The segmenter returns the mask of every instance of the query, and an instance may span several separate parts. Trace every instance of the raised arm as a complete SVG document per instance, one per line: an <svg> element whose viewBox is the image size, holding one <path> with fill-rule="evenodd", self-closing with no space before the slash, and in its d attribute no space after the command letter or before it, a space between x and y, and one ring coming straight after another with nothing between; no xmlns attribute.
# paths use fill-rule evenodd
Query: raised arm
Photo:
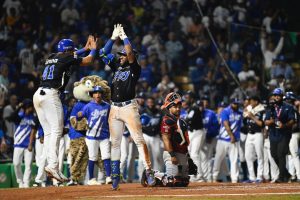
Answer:
<svg viewBox="0 0 300 200"><path fill-rule="evenodd" d="M122 41L123 39L124 45L124 46L127 56L129 64L130 63L136 62L135 61L136 59L134 53L130 42L123 28L124 27L121 27L119 32L119 36Z"/></svg>
<svg viewBox="0 0 300 200"><path fill-rule="evenodd" d="M82 61L80 65L81 66L86 66L90 65L93 61L96 54L97 43L97 39L93 38L95 37L90 35L88 39L89 44L88 46L90 50L90 54L82 59Z"/></svg>
<svg viewBox="0 0 300 200"><path fill-rule="evenodd" d="M274 53L277 55L280 53L283 47L284 42L284 38L282 35L278 43L276 49L275 47Z"/></svg>

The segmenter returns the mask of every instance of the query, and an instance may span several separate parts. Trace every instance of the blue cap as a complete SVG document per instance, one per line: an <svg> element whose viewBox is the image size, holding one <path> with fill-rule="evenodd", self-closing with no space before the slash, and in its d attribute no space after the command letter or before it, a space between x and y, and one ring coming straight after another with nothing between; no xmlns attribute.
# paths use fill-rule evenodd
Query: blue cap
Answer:
<svg viewBox="0 0 300 200"><path fill-rule="evenodd" d="M121 49L123 50L116 52L120 55L122 55L126 56L127 54L125 48ZM137 50L133 49L134 54L137 55L138 54Z"/></svg>
<svg viewBox="0 0 300 200"><path fill-rule="evenodd" d="M240 99L236 98L233 98L229 101L233 104L240 104L241 103Z"/></svg>
<svg viewBox="0 0 300 200"><path fill-rule="evenodd" d="M69 50L74 50L74 46L75 46L73 41L70 39L64 39L60 40L57 47L57 51L59 52L63 52Z"/></svg>
<svg viewBox="0 0 300 200"><path fill-rule="evenodd" d="M227 104L223 101L222 101L218 103L217 107L223 107L223 108L227 106Z"/></svg>
<svg viewBox="0 0 300 200"><path fill-rule="evenodd" d="M278 95L283 96L283 90L280 88L275 88L272 93L272 95Z"/></svg>
<svg viewBox="0 0 300 200"><path fill-rule="evenodd" d="M24 99L22 102L23 106L21 107L26 108L33 106L33 101L32 100L27 98L28 99Z"/></svg>

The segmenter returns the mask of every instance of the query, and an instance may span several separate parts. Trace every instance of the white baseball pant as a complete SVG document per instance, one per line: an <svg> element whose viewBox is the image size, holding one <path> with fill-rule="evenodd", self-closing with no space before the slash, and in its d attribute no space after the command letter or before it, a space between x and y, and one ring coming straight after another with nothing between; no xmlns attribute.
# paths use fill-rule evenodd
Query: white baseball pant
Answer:
<svg viewBox="0 0 300 200"><path fill-rule="evenodd" d="M190 156L194 163L197 167L197 178L203 178L203 172L201 164L201 155L200 153L201 149L203 146L206 136L206 131L205 129L202 129L198 130L188 131L188 132L190 143L188 147L188 148L190 155Z"/></svg>
<svg viewBox="0 0 300 200"><path fill-rule="evenodd" d="M137 147L135 143L133 142L129 142L128 151L127 168L127 181L130 182L134 180L135 178L135 163L136 157L140 156L139 155Z"/></svg>
<svg viewBox="0 0 300 200"><path fill-rule="evenodd" d="M28 152L30 151L26 148L22 148L16 147L14 148L13 157L13 162L16 178L18 184L19 182L19 186L22 185L25 187L29 187L31 175L31 166L33 158L33 152ZM22 172L21 166L23 159L24 158L25 167L24 176Z"/></svg>
<svg viewBox="0 0 300 200"><path fill-rule="evenodd" d="M239 142L231 143L226 141L220 140L218 140L217 143L216 148L216 152L213 169L213 180L216 181L220 172L220 168L222 163L227 153L228 154L230 162L230 169L231 179L232 183L237 183L239 174L238 161L238 150Z"/></svg>
<svg viewBox="0 0 300 200"><path fill-rule="evenodd" d="M46 180L46 174L44 170L46 163L46 156L44 150L44 144L40 142L40 139L36 139L35 146L35 156L36 164L38 168L37 174L35 178L35 182L40 183L45 182Z"/></svg>
<svg viewBox="0 0 300 200"><path fill-rule="evenodd" d="M245 155L249 174L249 178L251 181L255 181L256 179L263 180L264 160L263 150L264 146L264 137L262 133L258 132L254 134L248 134L245 145ZM257 164L258 162L257 171L257 178L255 175L254 165L254 161L256 160L257 157Z"/></svg>
<svg viewBox="0 0 300 200"><path fill-rule="evenodd" d="M178 165L173 164L171 160L171 156L170 156L169 152L165 151L163 153L163 157L166 169L166 174L169 176L175 176L180 175L184 177L187 177L188 175L188 161L187 156L188 155L176 152L175 151L175 155L177 159L178 163ZM182 171L180 172L178 168L179 165L183 166L182 167Z"/></svg>
<svg viewBox="0 0 300 200"><path fill-rule="evenodd" d="M85 139L88 150L89 160L93 161L97 161L99 157L99 149L100 147L101 155L101 160L110 159L110 143L109 139L99 140L87 139L87 138Z"/></svg>
<svg viewBox="0 0 300 200"><path fill-rule="evenodd" d="M61 137L59 143L58 159L59 165L59 169L62 173L63 172L63 168L65 153L65 141L64 137Z"/></svg>
<svg viewBox="0 0 300 200"><path fill-rule="evenodd" d="M35 93L33 97L34 106L38 116L39 120L44 131L44 141L49 140L49 145L46 151L48 167L58 171L59 166L58 161L58 155L59 145L60 139L62 135L64 125L63 122L63 109L58 90L54 89L42 88L40 87ZM42 89L46 93L42 96L40 93Z"/></svg>
<svg viewBox="0 0 300 200"><path fill-rule="evenodd" d="M269 180L270 180L270 170L271 172L271 180L274 181L278 179L279 177L279 169L275 162L275 161L271 155L270 148L270 142L269 138L265 138L267 139L264 139L264 170L263 175L264 179Z"/></svg>
<svg viewBox="0 0 300 200"><path fill-rule="evenodd" d="M293 177L297 176L297 179L300 179L300 163L298 149L299 151L299 144L300 132L296 133L293 133L291 138L290 140L289 147L291 155L289 161L289 172Z"/></svg>
<svg viewBox="0 0 300 200"><path fill-rule="evenodd" d="M126 106L120 107L112 105L109 116L109 126L111 137L111 161L120 160L121 156L120 145L121 147L122 134L123 136L125 124L131 136L136 144L139 152L139 156L143 158L145 169L151 169L151 163L149 154L147 146L143 137L142 128L140 120L140 117L138 109L138 105L136 101L134 101Z"/></svg>
<svg viewBox="0 0 300 200"><path fill-rule="evenodd" d="M243 133L240 133L240 138L239 147L238 152L239 150L239 158L240 162L244 162L246 161L245 156L245 145L247 137L247 135Z"/></svg>
<svg viewBox="0 0 300 200"><path fill-rule="evenodd" d="M216 138L212 138L211 142L209 144L206 140L205 143L204 141L203 148L201 148L201 157L200 155L201 162L201 166L203 173L203 178L209 182L213 181L212 180L212 161L214 150L216 146L217 140Z"/></svg>

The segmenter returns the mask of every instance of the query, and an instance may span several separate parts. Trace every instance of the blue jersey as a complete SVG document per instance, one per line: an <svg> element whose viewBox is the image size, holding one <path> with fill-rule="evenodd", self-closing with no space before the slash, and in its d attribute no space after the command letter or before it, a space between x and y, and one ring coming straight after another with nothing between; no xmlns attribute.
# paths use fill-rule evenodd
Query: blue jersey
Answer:
<svg viewBox="0 0 300 200"><path fill-rule="evenodd" d="M29 143L30 139L30 135L32 131L32 129L37 129L38 125L38 120L36 115L32 114L27 115L23 114L21 118L21 120L15 132L14 137L14 147L28 148Z"/></svg>
<svg viewBox="0 0 300 200"><path fill-rule="evenodd" d="M209 109L204 109L203 115L203 123L204 127L207 131L206 138L212 138L217 136L219 132L219 124L217 114L213 111Z"/></svg>
<svg viewBox="0 0 300 200"><path fill-rule="evenodd" d="M230 141L230 137L226 130L224 126L224 121L228 121L229 123L230 128L237 142L240 138L240 131L242 124L242 113L239 111L234 111L231 107L230 105L224 109L221 113L220 115L221 121L221 125L219 135L219 139L221 140Z"/></svg>
<svg viewBox="0 0 300 200"><path fill-rule="evenodd" d="M77 118L76 117L78 112L81 111L82 111L83 107L88 103L82 101L78 101L74 106L72 109L70 116L70 120L73 117ZM68 134L71 140L73 140L79 138L84 137L84 134L76 130L71 126L70 127L69 134Z"/></svg>
<svg viewBox="0 0 300 200"><path fill-rule="evenodd" d="M110 105L104 101L99 104L92 100L91 102L86 105L83 109L83 117L87 118L88 122L88 130L85 138L99 140L108 139L110 135L109 134L108 116L109 114L110 109Z"/></svg>

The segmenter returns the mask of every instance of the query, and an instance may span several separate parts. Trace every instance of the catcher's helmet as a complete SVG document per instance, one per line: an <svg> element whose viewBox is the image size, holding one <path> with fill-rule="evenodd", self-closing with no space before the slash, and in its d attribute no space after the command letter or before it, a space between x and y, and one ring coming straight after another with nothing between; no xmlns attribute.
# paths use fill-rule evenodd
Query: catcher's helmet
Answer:
<svg viewBox="0 0 300 200"><path fill-rule="evenodd" d="M59 52L63 52L69 50L74 50L74 46L75 46L73 41L70 39L64 39L60 40L57 47L57 51Z"/></svg>
<svg viewBox="0 0 300 200"><path fill-rule="evenodd" d="M164 103L161 107L161 109L166 109L164 108L168 109L173 106L177 104L182 102L182 98L181 97L178 93L174 92L170 92L172 93L169 93L166 97L164 101Z"/></svg>

